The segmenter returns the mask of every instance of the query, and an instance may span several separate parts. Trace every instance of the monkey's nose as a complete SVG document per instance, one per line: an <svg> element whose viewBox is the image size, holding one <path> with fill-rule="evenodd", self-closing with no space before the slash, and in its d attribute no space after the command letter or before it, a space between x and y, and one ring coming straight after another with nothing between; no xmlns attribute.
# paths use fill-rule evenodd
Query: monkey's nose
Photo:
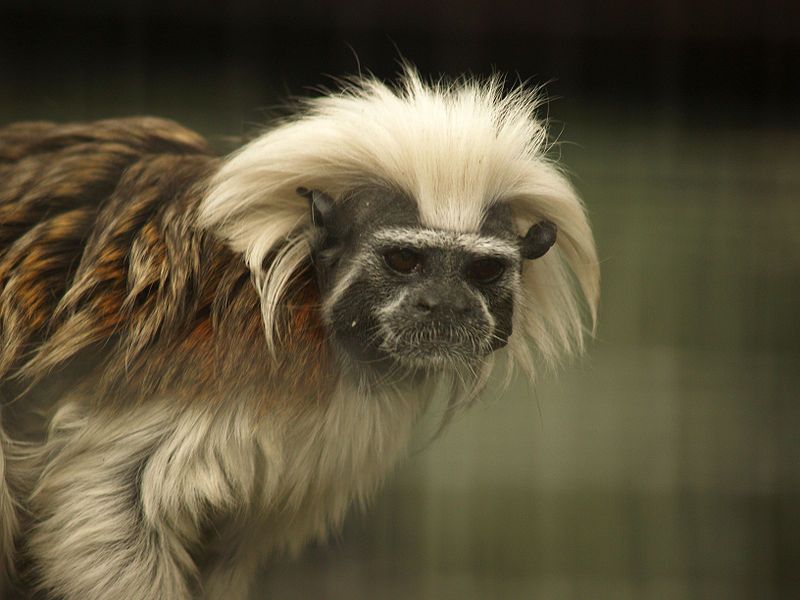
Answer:
<svg viewBox="0 0 800 600"><path fill-rule="evenodd" d="M427 290L417 296L414 306L419 313L425 315L431 315L445 313L461 314L465 312L469 309L468 299L461 294L453 293L437 293Z"/></svg>

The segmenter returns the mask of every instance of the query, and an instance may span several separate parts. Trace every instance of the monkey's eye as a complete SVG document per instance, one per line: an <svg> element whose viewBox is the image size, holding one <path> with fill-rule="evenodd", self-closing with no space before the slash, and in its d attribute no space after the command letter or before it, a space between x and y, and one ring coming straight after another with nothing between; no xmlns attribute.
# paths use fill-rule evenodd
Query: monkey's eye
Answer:
<svg viewBox="0 0 800 600"><path fill-rule="evenodd" d="M473 261L469 267L469 276L478 283L483 284L487 284L495 282L502 276L506 269L505 263L500 260L493 258L483 258Z"/></svg>
<svg viewBox="0 0 800 600"><path fill-rule="evenodd" d="M383 254L384 259L387 265L393 270L402 274L408 274L419 271L422 265L422 256L417 252L408 248L391 249Z"/></svg>

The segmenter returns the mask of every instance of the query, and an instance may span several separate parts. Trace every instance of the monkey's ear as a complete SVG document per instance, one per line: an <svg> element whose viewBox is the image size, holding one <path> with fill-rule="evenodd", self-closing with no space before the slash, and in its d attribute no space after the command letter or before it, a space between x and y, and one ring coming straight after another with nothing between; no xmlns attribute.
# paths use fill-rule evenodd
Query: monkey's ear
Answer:
<svg viewBox="0 0 800 600"><path fill-rule="evenodd" d="M330 226L333 215L334 207L334 202L332 198L323 192L316 190L309 190L303 187L298 187L296 191L298 194L308 199L311 210L312 222L318 227L323 227Z"/></svg>
<svg viewBox="0 0 800 600"><path fill-rule="evenodd" d="M533 225L524 236L520 238L520 248L523 259L536 259L544 255L555 244L557 236L557 228L555 224L549 221L544 220Z"/></svg>

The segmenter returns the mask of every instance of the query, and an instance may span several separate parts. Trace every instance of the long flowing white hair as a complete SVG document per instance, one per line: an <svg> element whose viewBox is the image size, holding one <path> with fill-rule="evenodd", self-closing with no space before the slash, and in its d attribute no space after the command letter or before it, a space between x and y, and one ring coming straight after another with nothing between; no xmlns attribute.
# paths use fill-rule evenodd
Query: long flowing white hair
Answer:
<svg viewBox="0 0 800 600"><path fill-rule="evenodd" d="M510 364L518 364L532 379L539 365L552 366L559 357L581 351L586 333L595 327L599 290L599 269L593 238L582 201L549 154L551 146L545 122L536 117L543 100L538 90L520 86L507 92L502 78L425 83L413 68L407 66L396 85L388 85L372 77L360 77L343 86L340 91L306 101L297 115L280 122L230 156L215 175L200 209L201 225L217 230L244 258L260 291L267 342L274 350L278 344L277 310L291 283L307 262L313 228L307 203L295 192L299 186L322 190L335 198L356 186L373 183L402 190L416 200L423 227L463 232L477 232L488 207L499 201L510 203L520 236L534 223L546 218L558 225L558 243L543 258L525 263L514 315L514 332L509 341Z"/></svg>

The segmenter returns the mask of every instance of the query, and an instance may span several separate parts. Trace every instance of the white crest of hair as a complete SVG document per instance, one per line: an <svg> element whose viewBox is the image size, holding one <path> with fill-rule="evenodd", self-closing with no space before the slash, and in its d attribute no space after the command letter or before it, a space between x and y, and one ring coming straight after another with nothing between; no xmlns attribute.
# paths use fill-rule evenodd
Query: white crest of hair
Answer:
<svg viewBox="0 0 800 600"><path fill-rule="evenodd" d="M335 198L354 187L372 182L401 189L416 201L423 227L466 233L476 233L489 206L501 200L511 205L521 235L538 220L548 219L558 226L558 242L543 258L525 263L520 297L515 310L515 332L509 342L510 355L532 378L534 370L530 341L545 364L553 364L559 356L582 349L585 313L593 328L599 292L599 272L594 243L583 205L565 177L546 155L549 145L545 124L535 116L542 100L537 90L520 87L505 93L502 78L426 83L408 66L395 87L371 78L361 78L336 93L310 100L298 115L275 126L228 158L213 178L200 209L200 222L226 238L233 249L243 253L261 291L267 340L274 345L276 308L294 274L304 265L313 228L306 201L295 193L299 186L323 191ZM266 273L262 267L266 254L278 252Z"/></svg>

